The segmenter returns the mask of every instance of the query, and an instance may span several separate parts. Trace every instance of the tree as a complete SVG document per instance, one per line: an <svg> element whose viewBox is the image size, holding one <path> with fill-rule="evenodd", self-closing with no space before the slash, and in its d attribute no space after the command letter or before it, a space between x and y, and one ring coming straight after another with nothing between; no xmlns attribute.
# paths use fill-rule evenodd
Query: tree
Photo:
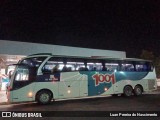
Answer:
<svg viewBox="0 0 160 120"><path fill-rule="evenodd" d="M155 57L153 53L153 52L145 50L142 50L142 52L140 56L140 58L148 60L152 60L153 61Z"/></svg>
<svg viewBox="0 0 160 120"><path fill-rule="evenodd" d="M142 50L142 52L140 56L141 59L151 60L153 63L156 69L156 72L157 78L160 78L160 56L158 57L156 57L153 53L153 52L145 50Z"/></svg>
<svg viewBox="0 0 160 120"><path fill-rule="evenodd" d="M160 78L160 56L158 57L156 57L154 61L154 63L156 70L157 78Z"/></svg>

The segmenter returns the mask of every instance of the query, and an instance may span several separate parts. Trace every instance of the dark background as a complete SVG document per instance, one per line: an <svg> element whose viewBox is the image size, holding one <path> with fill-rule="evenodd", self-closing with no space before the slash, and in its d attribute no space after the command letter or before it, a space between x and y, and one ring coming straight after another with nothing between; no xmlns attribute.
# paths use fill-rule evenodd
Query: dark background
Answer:
<svg viewBox="0 0 160 120"><path fill-rule="evenodd" d="M21 41L50 44L70 46L90 48L111 50L126 51L128 57L139 57L143 49L150 51L154 53L154 55L159 56L160 48L159 50L160 42L160 0L0 0L0 40L8 40Z"/></svg>

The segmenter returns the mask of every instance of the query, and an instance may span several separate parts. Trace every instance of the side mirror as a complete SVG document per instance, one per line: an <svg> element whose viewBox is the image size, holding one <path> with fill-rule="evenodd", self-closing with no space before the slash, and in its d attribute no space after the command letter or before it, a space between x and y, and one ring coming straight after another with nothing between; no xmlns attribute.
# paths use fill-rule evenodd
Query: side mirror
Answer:
<svg viewBox="0 0 160 120"><path fill-rule="evenodd" d="M9 79L11 79L11 76L13 75L9 75Z"/></svg>
<svg viewBox="0 0 160 120"><path fill-rule="evenodd" d="M8 77L9 75L9 79L11 79L13 72L14 71L10 71Z"/></svg>

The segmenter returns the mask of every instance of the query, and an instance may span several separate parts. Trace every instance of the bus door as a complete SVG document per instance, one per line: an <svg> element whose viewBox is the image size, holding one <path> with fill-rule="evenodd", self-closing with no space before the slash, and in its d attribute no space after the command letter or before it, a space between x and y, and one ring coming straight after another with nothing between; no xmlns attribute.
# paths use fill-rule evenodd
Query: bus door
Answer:
<svg viewBox="0 0 160 120"><path fill-rule="evenodd" d="M80 76L78 72L62 72L61 75L59 85L59 98L70 98L79 97L80 95L80 82L79 78Z"/></svg>
<svg viewBox="0 0 160 120"><path fill-rule="evenodd" d="M18 65L14 74L14 78L12 78L13 80L12 85L10 90L11 92L12 102L30 101L32 100L32 89L33 87L34 89L33 84L31 84L33 80L35 77L34 72L35 72L34 68L30 68L24 65Z"/></svg>

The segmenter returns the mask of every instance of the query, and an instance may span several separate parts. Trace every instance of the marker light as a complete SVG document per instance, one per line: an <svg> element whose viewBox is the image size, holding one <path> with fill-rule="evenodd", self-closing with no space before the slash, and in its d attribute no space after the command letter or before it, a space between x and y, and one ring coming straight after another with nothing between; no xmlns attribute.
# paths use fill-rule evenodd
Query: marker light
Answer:
<svg viewBox="0 0 160 120"><path fill-rule="evenodd" d="M70 95L71 91L70 90L67 91Z"/></svg>
<svg viewBox="0 0 160 120"><path fill-rule="evenodd" d="M108 89L109 88L104 88L104 91L107 91Z"/></svg>
<svg viewBox="0 0 160 120"><path fill-rule="evenodd" d="M30 91L28 94L29 97L32 97L33 95L32 91L31 93Z"/></svg>

